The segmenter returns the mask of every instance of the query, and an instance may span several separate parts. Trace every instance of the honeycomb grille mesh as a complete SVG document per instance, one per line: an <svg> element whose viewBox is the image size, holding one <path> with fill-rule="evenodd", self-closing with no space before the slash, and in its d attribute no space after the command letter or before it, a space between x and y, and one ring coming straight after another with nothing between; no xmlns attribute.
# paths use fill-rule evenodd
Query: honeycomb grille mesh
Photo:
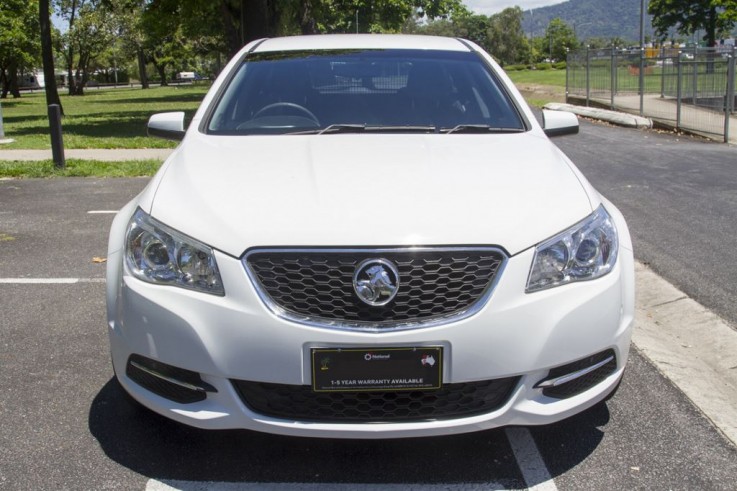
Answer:
<svg viewBox="0 0 737 491"><path fill-rule="evenodd" d="M356 323L369 323L380 326L389 326L397 323L420 322L447 317L466 310L481 298L490 286L505 257L499 250L432 250L352 251L348 252L326 251L253 252L247 255L245 260L262 290L278 307L296 315L328 321L346 321ZM385 306L370 306L360 300L353 289L353 275L358 265L366 259L381 259L392 261L399 273L399 286L397 296Z"/></svg>
<svg viewBox="0 0 737 491"><path fill-rule="evenodd" d="M312 391L310 386L286 385L232 380L243 402L254 411L265 416L298 421L315 421L339 423L346 422L385 422L418 421L467 417L492 411L502 406L509 398L520 377L511 377L500 379L445 385L440 390L428 391L370 392L360 393L317 393Z"/></svg>

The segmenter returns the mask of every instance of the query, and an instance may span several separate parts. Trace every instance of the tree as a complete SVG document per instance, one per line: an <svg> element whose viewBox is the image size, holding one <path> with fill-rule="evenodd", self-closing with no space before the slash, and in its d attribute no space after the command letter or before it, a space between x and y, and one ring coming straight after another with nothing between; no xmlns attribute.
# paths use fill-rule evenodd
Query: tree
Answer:
<svg viewBox="0 0 737 491"><path fill-rule="evenodd" d="M0 79L2 83L2 92L1 97L5 98L9 92L15 97L20 97L18 74L34 70L39 62L40 49L39 40L36 34L39 30L39 19L34 0L0 0Z"/></svg>
<svg viewBox="0 0 737 491"><path fill-rule="evenodd" d="M530 46L522 28L523 10L519 7L511 7L491 16L489 33L490 51L502 64L522 63L526 63L530 61L531 53Z"/></svg>
<svg viewBox="0 0 737 491"><path fill-rule="evenodd" d="M52 39L51 34L50 10L49 0L39 0L39 21L41 37L41 42L46 99L47 105L58 104L62 115L64 114L56 84Z"/></svg>
<svg viewBox="0 0 737 491"><path fill-rule="evenodd" d="M539 46L540 51L546 55L551 61L555 61L566 60L568 50L574 49L578 46L578 42L572 28L559 18L556 18L551 20L546 29L544 38L541 39L541 46Z"/></svg>
<svg viewBox="0 0 737 491"><path fill-rule="evenodd" d="M90 68L96 57L100 55L112 42L114 38L114 22L110 11L104 6L81 0L71 0L68 13L69 23L69 30L63 34L62 38L66 48L65 52L69 78L69 95L83 95L84 87L89 78Z"/></svg>
<svg viewBox="0 0 737 491"><path fill-rule="evenodd" d="M666 39L669 29L675 27L679 33L689 36L700 30L706 31L703 37L709 47L715 46L718 34L731 31L737 20L737 0L650 0L648 10L653 17L652 23L656 30L657 35L662 39Z"/></svg>

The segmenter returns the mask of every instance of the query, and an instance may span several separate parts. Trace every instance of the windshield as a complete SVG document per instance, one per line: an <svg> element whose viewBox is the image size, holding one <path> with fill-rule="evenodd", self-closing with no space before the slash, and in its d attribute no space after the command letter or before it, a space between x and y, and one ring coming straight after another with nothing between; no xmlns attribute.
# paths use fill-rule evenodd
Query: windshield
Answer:
<svg viewBox="0 0 737 491"><path fill-rule="evenodd" d="M207 124L207 132L211 134L243 135L252 134L324 134L366 131L464 133L525 131L525 126L517 110L481 58L470 52L403 50L331 50L327 51L277 52L250 54L241 65L220 98Z"/></svg>

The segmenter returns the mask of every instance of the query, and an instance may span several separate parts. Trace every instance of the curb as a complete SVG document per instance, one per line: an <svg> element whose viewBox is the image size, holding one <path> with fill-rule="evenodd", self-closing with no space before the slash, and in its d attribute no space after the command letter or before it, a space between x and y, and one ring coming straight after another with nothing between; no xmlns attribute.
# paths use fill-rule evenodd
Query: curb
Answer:
<svg viewBox="0 0 737 491"><path fill-rule="evenodd" d="M678 387L704 415L732 444L737 445L737 332L719 317L689 297L641 263L636 262L637 297L633 343L640 351L661 373Z"/></svg>
<svg viewBox="0 0 737 491"><path fill-rule="evenodd" d="M606 121L621 126L633 128L653 128L653 123L651 119L620 112L590 107L579 106L563 103L549 103L544 106L545 109L560 111L570 112L577 115L599 120Z"/></svg>

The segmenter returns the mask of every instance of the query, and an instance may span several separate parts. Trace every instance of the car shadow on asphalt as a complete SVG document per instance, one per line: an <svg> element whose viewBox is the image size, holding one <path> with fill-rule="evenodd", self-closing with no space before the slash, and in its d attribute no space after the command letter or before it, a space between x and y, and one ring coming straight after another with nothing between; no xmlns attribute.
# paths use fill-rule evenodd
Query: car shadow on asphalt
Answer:
<svg viewBox="0 0 737 491"><path fill-rule="evenodd" d="M411 483L456 485L474 483L509 489L527 487L504 430L498 429L468 434L426 438L371 440L316 439L279 436L244 430L227 430L209 431L188 427L155 414L132 400L124 391L115 378L111 378L99 392L91 404L88 421L90 431L110 459L139 474L155 480L266 483L365 483L370 484ZM576 466L596 449L603 437L602 427L609 422L609 410L602 404L593 409L557 424L574 427L576 431L569 436L562 430L561 438L570 440L555 443L577 449L564 457L564 465L556 465L556 472L562 473Z"/></svg>

